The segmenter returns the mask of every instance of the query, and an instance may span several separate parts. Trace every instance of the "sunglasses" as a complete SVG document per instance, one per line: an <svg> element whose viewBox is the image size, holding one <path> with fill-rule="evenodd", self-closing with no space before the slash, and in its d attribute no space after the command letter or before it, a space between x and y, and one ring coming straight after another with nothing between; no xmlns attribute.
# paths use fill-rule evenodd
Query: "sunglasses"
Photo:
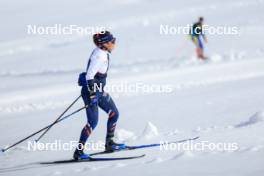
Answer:
<svg viewBox="0 0 264 176"><path fill-rule="evenodd" d="M111 41L112 44L115 44L116 42L116 38L113 38Z"/></svg>

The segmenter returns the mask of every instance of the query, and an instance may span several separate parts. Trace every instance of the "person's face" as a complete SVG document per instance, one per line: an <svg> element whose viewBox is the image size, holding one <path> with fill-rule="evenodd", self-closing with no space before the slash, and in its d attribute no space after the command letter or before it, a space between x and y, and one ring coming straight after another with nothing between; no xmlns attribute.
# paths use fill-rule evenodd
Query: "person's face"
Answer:
<svg viewBox="0 0 264 176"><path fill-rule="evenodd" d="M108 42L104 44L104 48L105 46L109 52L110 51L114 50L115 46L115 39L113 39L113 41Z"/></svg>

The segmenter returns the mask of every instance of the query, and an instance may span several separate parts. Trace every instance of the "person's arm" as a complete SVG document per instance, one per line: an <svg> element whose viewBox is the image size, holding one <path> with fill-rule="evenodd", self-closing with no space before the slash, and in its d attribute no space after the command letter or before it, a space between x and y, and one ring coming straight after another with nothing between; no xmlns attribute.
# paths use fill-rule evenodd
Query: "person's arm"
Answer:
<svg viewBox="0 0 264 176"><path fill-rule="evenodd" d="M94 77L104 63L102 58L98 57L100 56L94 56L97 58L90 58L90 59L86 76L88 89L89 89L91 103L94 104L98 103L97 102L96 92L95 87L95 82Z"/></svg>

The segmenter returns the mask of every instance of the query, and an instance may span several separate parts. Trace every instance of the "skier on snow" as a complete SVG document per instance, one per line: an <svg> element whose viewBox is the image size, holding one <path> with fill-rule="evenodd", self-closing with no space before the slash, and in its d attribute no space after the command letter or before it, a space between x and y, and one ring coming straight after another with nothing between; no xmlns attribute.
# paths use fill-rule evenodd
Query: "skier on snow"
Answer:
<svg viewBox="0 0 264 176"><path fill-rule="evenodd" d="M116 38L108 31L103 31L93 35L93 41L96 46L91 55L88 61L86 71L80 74L78 82L81 87L82 85L81 94L85 105L89 105L86 109L87 120L87 124L83 128L80 136L79 143L74 153L73 158L77 160L80 159L86 159L90 157L89 154L85 154L83 150L86 142L88 138L97 125L98 121L98 106L109 115L107 125L107 129L105 147L105 151L110 151L119 150L125 148L125 144L120 144L116 143L113 139L116 125L119 115L118 110L113 100L109 94L104 92L102 88L106 85L107 72L109 67L109 57L111 52L115 47L115 42Z"/></svg>
<svg viewBox="0 0 264 176"><path fill-rule="evenodd" d="M203 38L203 39L207 44L207 39L202 28L203 28L203 24L204 18L202 17L200 17L198 22L194 23L190 31L190 35L192 40L196 47L196 52L197 56L199 59L203 59L203 60L207 58L204 55L204 48L203 43L201 38Z"/></svg>

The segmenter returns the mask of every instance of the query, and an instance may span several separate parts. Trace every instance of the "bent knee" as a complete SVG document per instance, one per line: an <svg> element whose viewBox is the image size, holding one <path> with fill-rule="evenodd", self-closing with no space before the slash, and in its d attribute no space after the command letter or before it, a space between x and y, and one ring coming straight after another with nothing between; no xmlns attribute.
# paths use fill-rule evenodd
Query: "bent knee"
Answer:
<svg viewBox="0 0 264 176"><path fill-rule="evenodd" d="M108 112L109 116L109 119L117 120L119 117L119 113L117 109L115 110L111 110Z"/></svg>

